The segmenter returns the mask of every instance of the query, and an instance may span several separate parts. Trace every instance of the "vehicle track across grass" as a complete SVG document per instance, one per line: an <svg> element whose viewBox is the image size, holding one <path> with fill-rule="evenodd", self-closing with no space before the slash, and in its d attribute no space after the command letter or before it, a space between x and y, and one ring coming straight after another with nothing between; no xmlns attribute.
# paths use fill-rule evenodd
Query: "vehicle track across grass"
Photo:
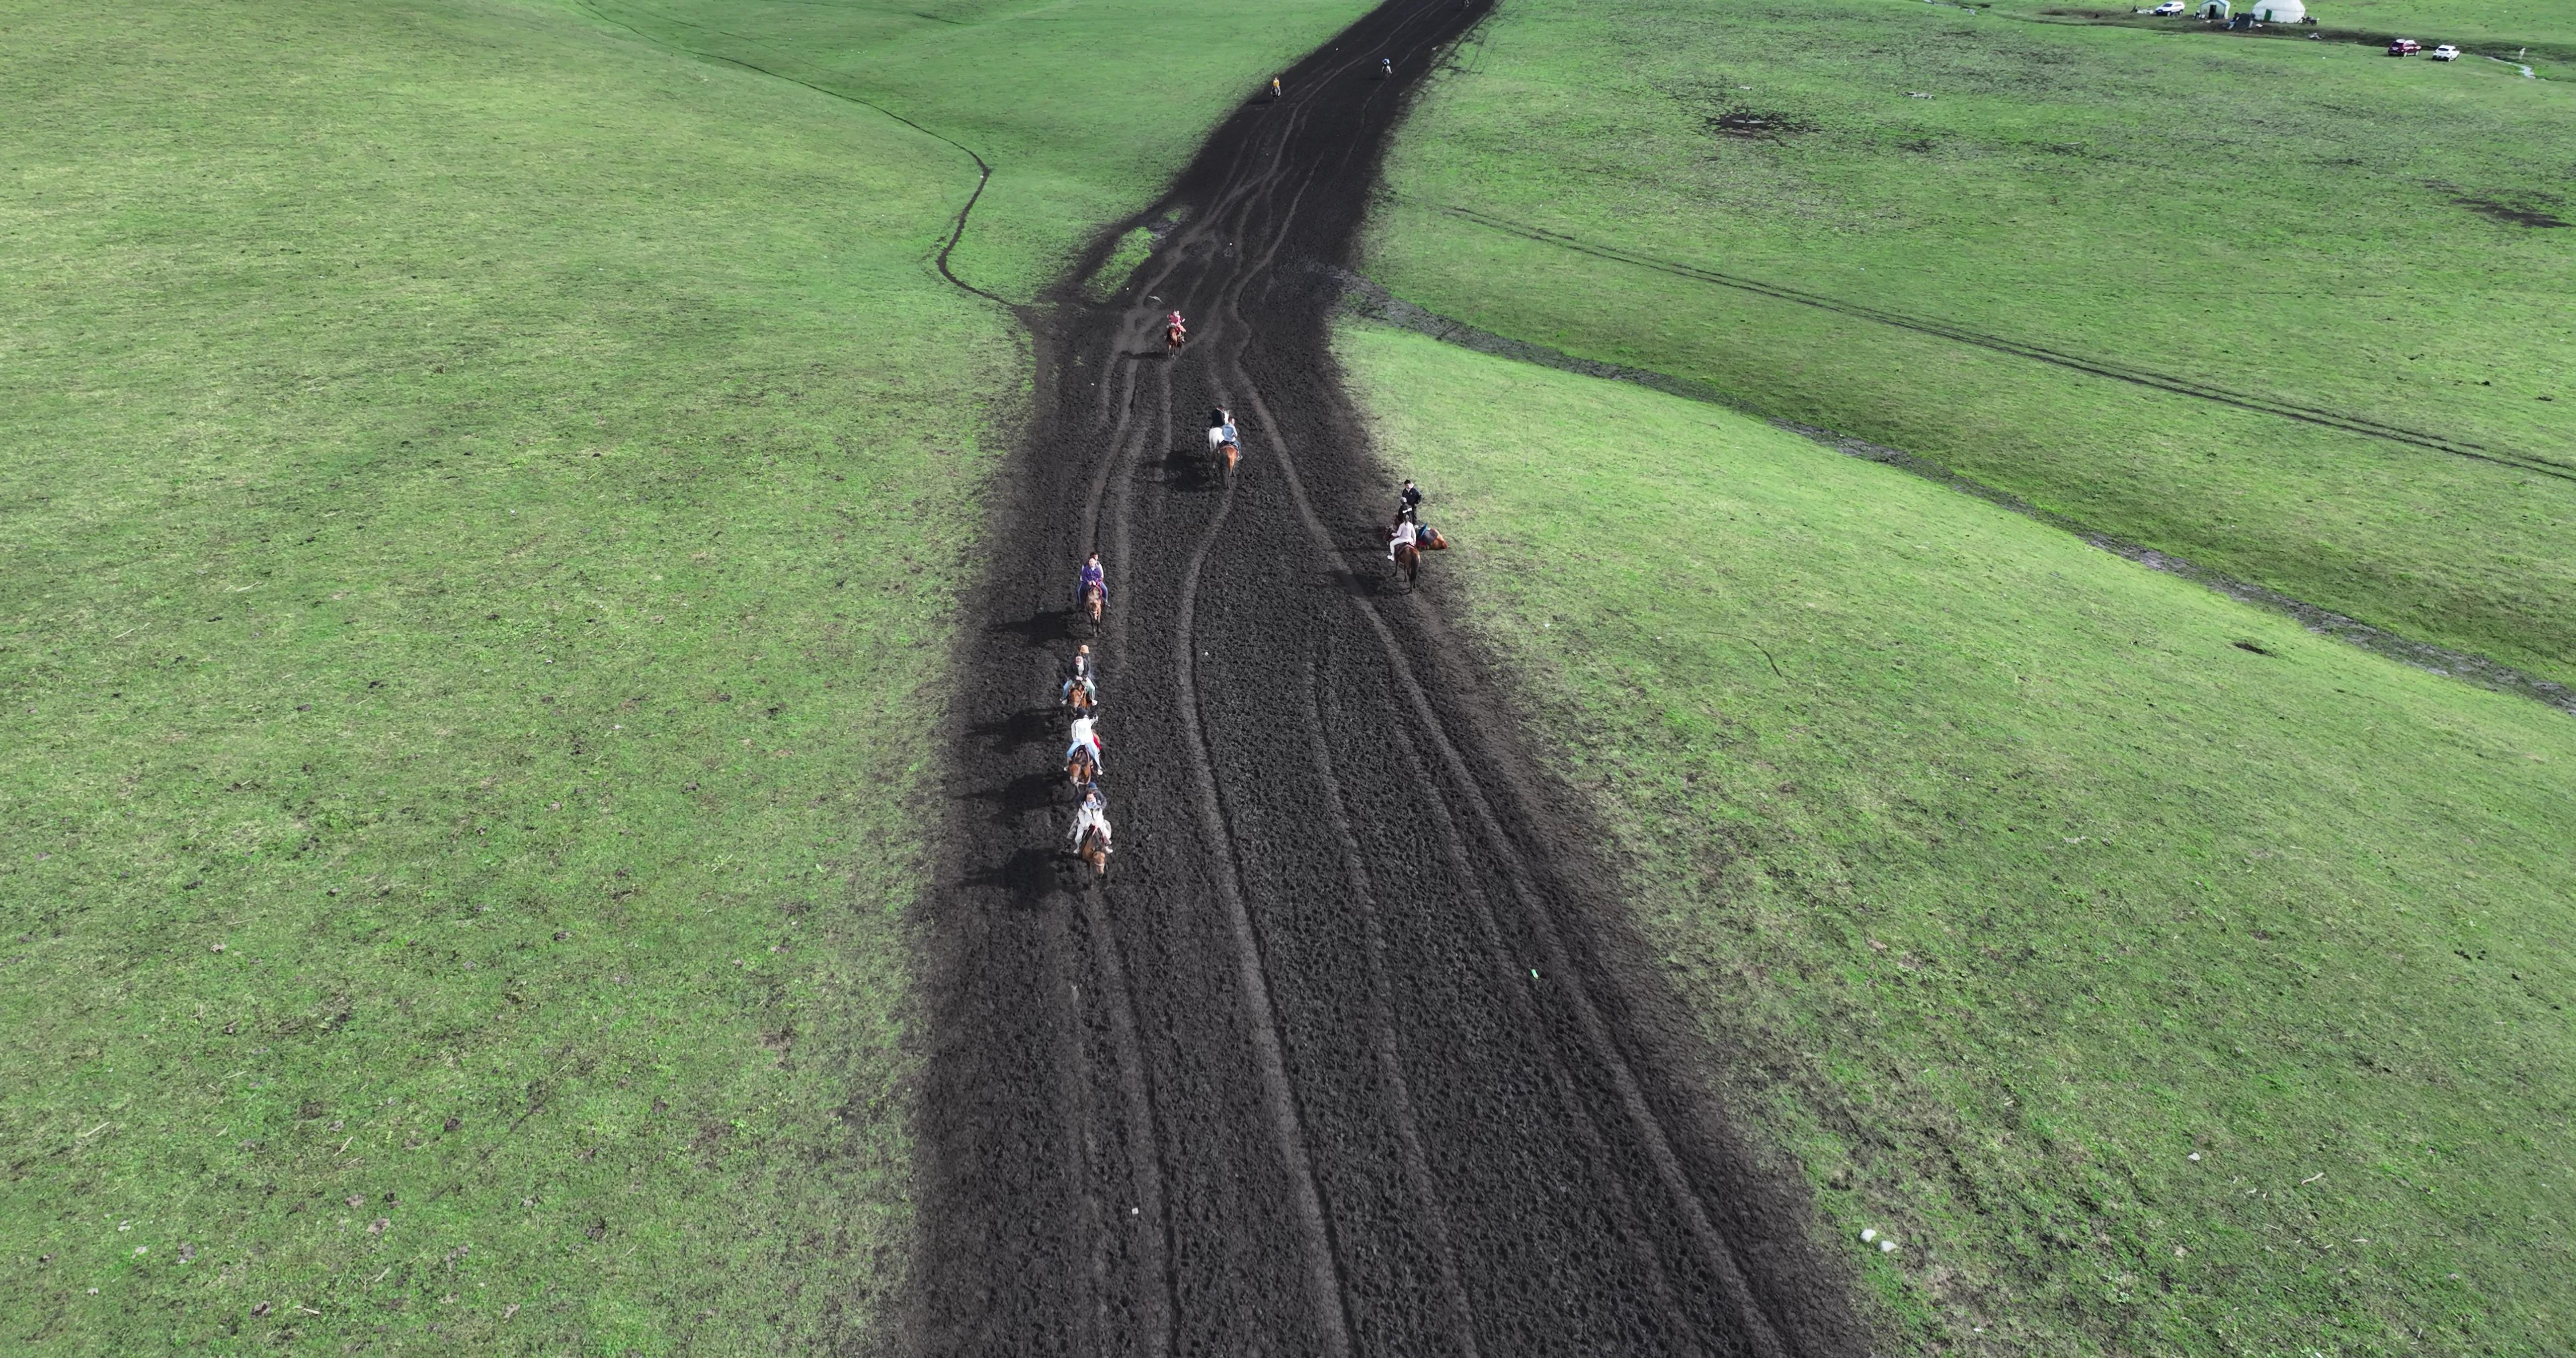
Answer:
<svg viewBox="0 0 2576 1358"><path fill-rule="evenodd" d="M1596 378L1637 384L1670 395L1738 411L1799 434L1846 455L1891 466L2073 534L2093 546L2161 572L2181 576L2244 603L2293 618L2310 630L2401 663L2499 692L2515 693L2576 716L2576 690L2484 656L2411 638L2165 552L2100 531L1917 454L1791 420L1768 417L1746 410L1713 386L1653 370L1580 357L1477 327L1409 303L1363 275L1345 271L1335 274L1350 314L1479 352Z"/></svg>
<svg viewBox="0 0 2576 1358"><path fill-rule="evenodd" d="M2457 436L2396 425L2357 414L2301 404L2279 397L2229 388L2202 380L2161 372L2098 355L2079 354L1979 331L1935 318L1905 314L1781 284L1657 258L1459 206L1409 198L1417 206L1500 233L1624 265L1782 301L2150 389L2563 480L2576 481L2576 465L2539 454L2468 441Z"/></svg>
<svg viewBox="0 0 2576 1358"><path fill-rule="evenodd" d="M946 841L924 922L927 1055L917 1131L920 1231L907 1338L925 1353L1636 1353L1795 1355L1861 1352L1846 1276L1811 1253L1803 1193L1757 1168L1714 1104L1703 1052L1626 925L1582 813L1524 752L1501 694L1444 617L1435 557L1418 592L1390 586L1377 525L1392 501L1331 358L1329 329L1384 149L1411 88L1489 1L1393 0L1285 74L1285 98L1250 102L1220 127L1164 200L1107 232L1033 318L1040 375L1031 430L999 485L982 627L962 642ZM1100 550L1114 591L1101 635L1107 787L1121 843L1108 884L1090 888L1059 864L1069 803L1053 696L1076 564ZM1106 305L1080 289L1127 229L1170 215L1181 221ZM1238 410L1246 460L1231 477L1207 461L1199 416L1214 404ZM1192 346L1167 360L1156 318L1171 308L1192 316Z"/></svg>

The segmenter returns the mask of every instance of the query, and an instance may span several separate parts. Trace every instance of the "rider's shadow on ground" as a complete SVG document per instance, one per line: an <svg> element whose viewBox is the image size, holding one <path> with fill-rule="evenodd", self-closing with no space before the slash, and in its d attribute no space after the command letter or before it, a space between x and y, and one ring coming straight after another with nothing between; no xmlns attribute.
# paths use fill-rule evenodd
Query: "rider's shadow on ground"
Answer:
<svg viewBox="0 0 2576 1358"><path fill-rule="evenodd" d="M973 724L968 729L970 735L978 740L987 742L995 752L1005 752L1040 741L1054 734L1055 708L1042 707L1020 709L1006 716Z"/></svg>
<svg viewBox="0 0 2576 1358"><path fill-rule="evenodd" d="M1182 445L1169 449L1164 462L1165 482L1175 489L1186 492L1202 492L1221 490L1224 484L1224 473L1218 461L1202 447Z"/></svg>
<svg viewBox="0 0 2576 1358"><path fill-rule="evenodd" d="M1017 850L1001 864L967 877L961 886L1005 891L1015 909L1032 912L1045 906L1049 897L1063 888L1060 856L1046 848L1031 846Z"/></svg>
<svg viewBox="0 0 2576 1358"><path fill-rule="evenodd" d="M991 805L997 820L1005 820L1022 813L1049 809L1070 798L1071 786L1060 768L1028 772L997 788L986 788L967 794L970 799Z"/></svg>
<svg viewBox="0 0 2576 1358"><path fill-rule="evenodd" d="M1026 645L1034 647L1048 645L1062 640L1069 634L1070 614L1062 611L1044 610L1019 619L996 621L985 626L987 635L1016 635Z"/></svg>

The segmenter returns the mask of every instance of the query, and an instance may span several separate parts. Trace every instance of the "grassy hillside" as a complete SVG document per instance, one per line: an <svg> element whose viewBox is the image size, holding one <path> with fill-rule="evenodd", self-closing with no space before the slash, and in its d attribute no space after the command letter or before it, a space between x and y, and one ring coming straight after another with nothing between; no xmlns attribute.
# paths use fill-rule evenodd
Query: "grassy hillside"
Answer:
<svg viewBox="0 0 2576 1358"><path fill-rule="evenodd" d="M906 1198L903 912L917 887L934 682L996 443L1014 433L1025 359L1007 314L941 280L931 262L977 182L966 153L861 99L973 141L997 171L955 264L987 287L1027 294L1104 221L1142 204L1242 89L1360 5L946 12L255 0L217 10L6 8L9 187L0 204L0 471L8 517L0 595L0 1017L0 1218L12 1240L0 1318L13 1352L121 1352L191 1344L621 1353L762 1351L867 1341L901 1270ZM788 77L673 52L675 35Z"/></svg>
<svg viewBox="0 0 2576 1358"><path fill-rule="evenodd" d="M1147 0L1093 0L1077 5L1010 0L867 0L822 5L798 0L580 0L598 13L678 46L753 64L876 102L972 149L993 166L993 176L952 264L977 287L1025 301L1055 279L1100 224L1136 210L1195 150L1208 129L1281 70L1371 7L1363 0L1216 0L1180 8Z"/></svg>
<svg viewBox="0 0 2576 1358"><path fill-rule="evenodd" d="M2565 681L2576 668L2576 324L2557 299L2576 291L2575 230L2533 223L2576 220L2565 173L2576 152L2576 83L2527 79L2498 64L2401 62L2355 46L2048 24L1884 0L1811 0L1726 12L1664 0L1530 1L1504 9L1437 87L1398 148L1370 272L1412 301L1506 334L1713 383L1746 406L1924 453L2071 517L2409 634L2489 654ZM1978 338L2428 432L2516 466L2347 432L1980 346Z"/></svg>
<svg viewBox="0 0 2576 1358"><path fill-rule="evenodd" d="M1633 895L1713 1034L1759 1066L1736 1095L1806 1166L1830 1220L1915 1352L2066 1354L2548 1354L2576 1347L2571 1130L2576 872L2576 724L2542 707L2391 665L1972 499L1710 407L1363 328L1342 339L1384 456L1430 491L1429 517L1460 545L1429 563L1494 650L1522 668L1537 725L1616 834ZM1894 1234L1894 1254L1857 1243L1864 1227Z"/></svg>
<svg viewBox="0 0 2576 1358"><path fill-rule="evenodd" d="M722 1353L850 1334L897 1278L905 1215L902 931L926 810L913 776L977 485L1022 364L1004 314L941 283L924 263L971 183L948 148L865 110L757 76L671 56L585 18L507 5L259 2L220 9L16 7L9 15L12 191L0 208L0 428L8 519L0 595L1 1135L11 1351L91 1354L210 1344Z"/></svg>

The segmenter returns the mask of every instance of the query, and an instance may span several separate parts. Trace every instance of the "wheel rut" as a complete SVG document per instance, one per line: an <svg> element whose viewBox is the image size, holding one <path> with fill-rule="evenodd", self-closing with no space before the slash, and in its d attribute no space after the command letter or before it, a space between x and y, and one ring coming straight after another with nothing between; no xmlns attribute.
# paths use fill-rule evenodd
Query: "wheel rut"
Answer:
<svg viewBox="0 0 2576 1358"><path fill-rule="evenodd" d="M1031 430L1001 483L981 628L964 641L939 881L925 906L927 1056L918 1122L920 1239L907 1339L922 1352L1012 1354L1862 1353L1845 1276L1810 1255L1796 1186L1758 1172L1710 1096L1709 1054L1642 958L1579 807L1525 755L1502 694L1443 618L1436 556L1416 592L1389 585L1376 523L1392 500L1330 355L1329 328L1384 151L1411 88L1490 1L1391 0L1285 75L1286 98L1245 104L1159 203L1103 237L1083 265L1096 268L1119 230L1172 215L1181 221L1108 304L1061 285L1035 327L1040 386ZM1104 771L1121 846L1105 887L1071 876L1055 852L1069 813L1053 669L1079 638L1102 659ZM1068 608L1075 565L1100 550L1113 592L1099 637L1078 636ZM1232 476L1209 464L1198 415L1237 406L1246 458ZM1163 355L1156 317L1170 308L1193 316L1194 342L1176 359Z"/></svg>

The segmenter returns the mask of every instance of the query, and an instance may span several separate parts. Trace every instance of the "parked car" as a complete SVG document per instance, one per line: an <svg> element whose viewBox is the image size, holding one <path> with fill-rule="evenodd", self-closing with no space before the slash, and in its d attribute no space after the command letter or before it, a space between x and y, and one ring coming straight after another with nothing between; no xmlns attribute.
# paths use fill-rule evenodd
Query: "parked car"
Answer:
<svg viewBox="0 0 2576 1358"><path fill-rule="evenodd" d="M2414 40L2406 38L2398 38L2391 41L2387 50L2388 54L2395 57L2402 57L2414 54L2421 50L2421 45Z"/></svg>
<svg viewBox="0 0 2576 1358"><path fill-rule="evenodd" d="M2164 3L2158 5L2149 11L2152 15L2161 16L2173 16L2183 14L2187 6L2183 0L2164 0Z"/></svg>
<svg viewBox="0 0 2576 1358"><path fill-rule="evenodd" d="M2434 48L2428 55L2432 60L2446 62L2455 61L2462 55L2460 51L2455 45L2443 44Z"/></svg>

